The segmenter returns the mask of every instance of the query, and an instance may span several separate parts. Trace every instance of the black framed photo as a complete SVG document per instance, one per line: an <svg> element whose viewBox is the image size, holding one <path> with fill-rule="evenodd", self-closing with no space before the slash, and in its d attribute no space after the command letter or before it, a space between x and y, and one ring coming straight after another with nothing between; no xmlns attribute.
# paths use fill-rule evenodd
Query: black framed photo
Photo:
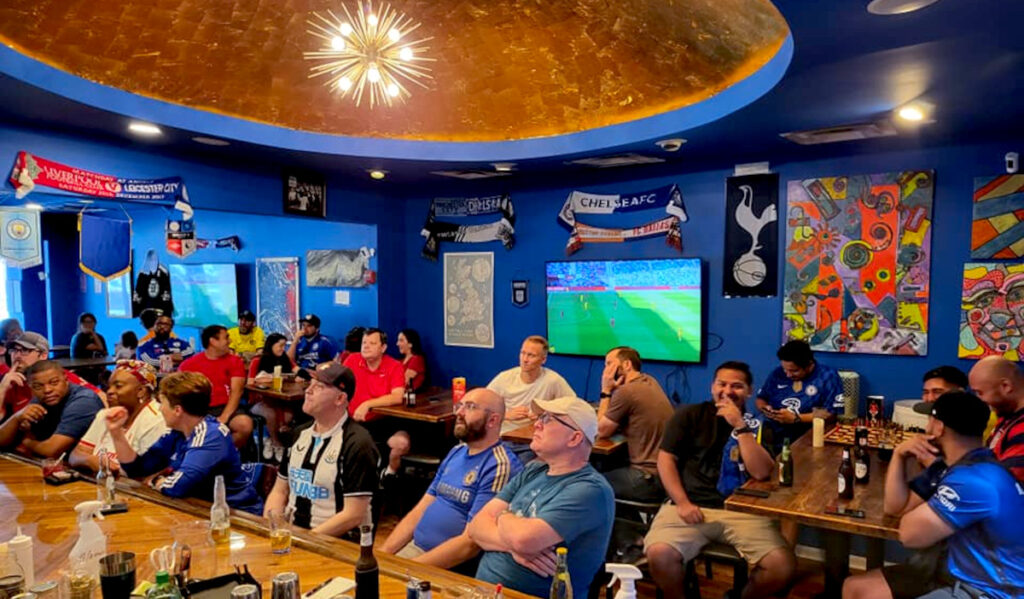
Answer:
<svg viewBox="0 0 1024 599"><path fill-rule="evenodd" d="M285 213L322 218L326 218L327 187L325 177L318 173L307 171L285 171L283 175L283 207Z"/></svg>

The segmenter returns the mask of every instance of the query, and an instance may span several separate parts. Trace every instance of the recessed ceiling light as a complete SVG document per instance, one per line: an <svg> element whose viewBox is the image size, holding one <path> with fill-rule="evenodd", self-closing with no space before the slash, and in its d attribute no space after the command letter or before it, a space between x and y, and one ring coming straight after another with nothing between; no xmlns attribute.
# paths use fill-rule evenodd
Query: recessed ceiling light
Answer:
<svg viewBox="0 0 1024 599"><path fill-rule="evenodd" d="M510 172L515 170L516 163L508 162L500 162L498 163L492 163L492 165L496 171L501 172Z"/></svg>
<svg viewBox="0 0 1024 599"><path fill-rule="evenodd" d="M669 139L665 139L655 142L661 149L667 152L674 152L679 150L687 141L686 139L678 138L673 138Z"/></svg>
<svg viewBox="0 0 1024 599"><path fill-rule="evenodd" d="M202 136L196 136L191 138L194 141L201 144L213 146L226 146L230 145L230 142L221 139Z"/></svg>
<svg viewBox="0 0 1024 599"><path fill-rule="evenodd" d="M153 136L160 135L163 131L157 126L149 123L139 122L131 122L128 127L131 132L141 135L148 136Z"/></svg>
<svg viewBox="0 0 1024 599"><path fill-rule="evenodd" d="M932 122L932 118L934 110L934 106L929 103L920 101L916 101L897 108L896 115L899 120L905 123L914 124L920 124Z"/></svg>
<svg viewBox="0 0 1024 599"><path fill-rule="evenodd" d="M903 14L913 12L924 8L937 2L939 0L871 0L867 6L868 13L884 16Z"/></svg>
<svg viewBox="0 0 1024 599"><path fill-rule="evenodd" d="M44 207L40 204L35 202L29 202L24 205L25 209L37 211L43 211Z"/></svg>
<svg viewBox="0 0 1024 599"><path fill-rule="evenodd" d="M385 178L388 172L383 170L368 170L370 177L376 180L381 180Z"/></svg>

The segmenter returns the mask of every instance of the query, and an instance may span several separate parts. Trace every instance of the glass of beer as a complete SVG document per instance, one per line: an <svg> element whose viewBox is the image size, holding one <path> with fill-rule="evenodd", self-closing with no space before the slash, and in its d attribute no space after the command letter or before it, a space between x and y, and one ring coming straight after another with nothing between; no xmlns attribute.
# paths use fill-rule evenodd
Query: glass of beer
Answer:
<svg viewBox="0 0 1024 599"><path fill-rule="evenodd" d="M277 554L286 554L290 552L292 540L292 532L291 527L292 511L289 507L282 510L269 510L268 517L270 528L270 541L272 553Z"/></svg>

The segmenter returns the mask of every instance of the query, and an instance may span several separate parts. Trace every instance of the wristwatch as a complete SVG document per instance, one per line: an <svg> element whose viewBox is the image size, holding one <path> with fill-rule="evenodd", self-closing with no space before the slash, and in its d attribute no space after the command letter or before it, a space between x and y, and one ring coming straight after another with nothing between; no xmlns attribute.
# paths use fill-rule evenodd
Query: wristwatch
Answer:
<svg viewBox="0 0 1024 599"><path fill-rule="evenodd" d="M609 392L601 392L599 397L603 399L605 398L609 398L613 395Z"/></svg>
<svg viewBox="0 0 1024 599"><path fill-rule="evenodd" d="M739 435L749 433L753 434L753 429L748 425L744 425L743 427L734 429L734 434Z"/></svg>

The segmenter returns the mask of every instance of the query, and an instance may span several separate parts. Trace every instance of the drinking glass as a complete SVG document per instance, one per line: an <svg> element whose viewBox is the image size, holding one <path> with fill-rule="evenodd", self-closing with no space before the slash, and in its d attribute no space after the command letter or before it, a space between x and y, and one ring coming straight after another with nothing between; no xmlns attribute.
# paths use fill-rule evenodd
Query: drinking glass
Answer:
<svg viewBox="0 0 1024 599"><path fill-rule="evenodd" d="M286 554L290 552L292 539L292 532L291 527L292 511L289 507L282 510L269 510L268 517L270 528L270 542L272 553L277 554Z"/></svg>
<svg viewBox="0 0 1024 599"><path fill-rule="evenodd" d="M136 581L136 566L134 553L121 551L109 554L100 559L100 585L103 599L128 599L135 587Z"/></svg>

